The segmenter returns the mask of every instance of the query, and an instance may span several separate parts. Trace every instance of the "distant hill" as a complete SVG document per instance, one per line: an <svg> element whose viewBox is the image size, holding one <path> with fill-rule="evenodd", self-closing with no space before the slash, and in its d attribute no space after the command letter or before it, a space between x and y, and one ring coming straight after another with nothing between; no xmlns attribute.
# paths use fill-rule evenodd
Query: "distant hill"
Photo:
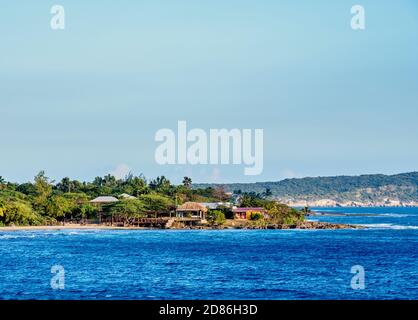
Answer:
<svg viewBox="0 0 418 320"><path fill-rule="evenodd" d="M226 191L235 192L237 191L262 193L269 189L272 197L290 205L310 205L327 206L340 205L344 206L357 205L395 205L418 205L418 172L411 172L393 175L374 174L370 175L350 176L320 177L314 177L287 179L275 182L239 183L211 185L207 184L195 184L194 187L222 186Z"/></svg>

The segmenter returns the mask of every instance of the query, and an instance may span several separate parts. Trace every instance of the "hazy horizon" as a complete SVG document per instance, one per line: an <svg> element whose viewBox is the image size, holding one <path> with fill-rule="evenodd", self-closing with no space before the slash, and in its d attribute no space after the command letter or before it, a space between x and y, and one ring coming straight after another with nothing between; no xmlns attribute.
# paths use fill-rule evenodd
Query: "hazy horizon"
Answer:
<svg viewBox="0 0 418 320"><path fill-rule="evenodd" d="M416 173L417 171L411 171L407 172L402 172L389 174L377 173L366 173L354 175L344 175L322 176L309 176L289 178L284 178L276 180L268 180L248 182L240 182L231 180L227 182L215 182L195 181L191 181L195 184L229 184L240 184L263 183L278 182L289 179L319 178L349 177L355 177L375 175L395 176L399 175ZM72 180L78 180L82 182L92 182L95 177L91 179L79 179L69 176L64 175L59 178L52 177L48 175L48 172L45 172L46 177L55 183L57 183L63 178L69 178ZM158 176L146 176L141 173L133 176L143 176L148 182L154 179ZM18 181L6 179L6 181L13 183L18 183L20 184L33 181L33 177L31 179L23 181ZM172 182L173 182L170 176L164 176ZM41 170L32 176L35 177L35 175L44 170ZM173 183L176 185L182 184L178 182ZM126 177L116 177L119 179L123 179ZM104 174L97 177L102 177L106 175ZM0 177L7 178L5 177L0 174ZM112 173L107 173L108 174Z"/></svg>

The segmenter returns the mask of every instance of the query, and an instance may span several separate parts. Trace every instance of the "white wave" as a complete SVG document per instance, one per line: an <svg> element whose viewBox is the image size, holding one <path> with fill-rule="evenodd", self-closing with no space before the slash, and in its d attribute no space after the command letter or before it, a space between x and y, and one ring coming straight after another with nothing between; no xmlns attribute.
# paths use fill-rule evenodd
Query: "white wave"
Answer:
<svg viewBox="0 0 418 320"><path fill-rule="evenodd" d="M12 239L19 238L18 236L6 235L0 235L0 240L3 239Z"/></svg>
<svg viewBox="0 0 418 320"><path fill-rule="evenodd" d="M413 230L417 229L418 231L418 226L404 225L397 225L385 223L380 223L382 224L362 224L360 225L366 227L371 228L388 229L397 230Z"/></svg>
<svg viewBox="0 0 418 320"><path fill-rule="evenodd" d="M25 235L9 234L2 234L4 235L0 235L0 239L10 239L27 238L35 238L36 236L32 234L33 235Z"/></svg>
<svg viewBox="0 0 418 320"><path fill-rule="evenodd" d="M376 214L376 216L392 217L408 217L411 215L406 214L390 213L385 213L381 214Z"/></svg>

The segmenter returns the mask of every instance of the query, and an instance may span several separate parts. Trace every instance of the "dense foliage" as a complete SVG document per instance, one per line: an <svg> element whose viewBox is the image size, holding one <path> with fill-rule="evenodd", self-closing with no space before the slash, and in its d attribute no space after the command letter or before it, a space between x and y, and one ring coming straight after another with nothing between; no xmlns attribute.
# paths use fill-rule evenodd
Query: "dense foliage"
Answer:
<svg viewBox="0 0 418 320"><path fill-rule="evenodd" d="M194 190L190 187L192 183L191 178L185 177L182 185L176 186L163 176L147 181L146 177L129 175L123 179L117 179L110 174L103 177L97 177L91 182L84 182L71 179L67 177L56 183L47 177L44 171L35 176L33 181L20 184L8 182L0 175L0 225L30 225L53 224L68 221L68 220L82 222L88 219L96 219L98 207L91 204L90 200L98 196L113 196L121 199L121 201L102 207L104 214L113 216L117 218L132 218L145 216L146 214L172 210L179 204L188 201L199 201L204 202L221 201L227 198L223 189L209 188ZM136 199L124 199L119 197L123 194L133 195Z"/></svg>
<svg viewBox="0 0 418 320"><path fill-rule="evenodd" d="M129 175L123 179L117 179L113 176L96 177L92 182L83 182L66 178L56 183L47 177L44 171L35 176L33 181L20 184L8 182L0 176L0 225L39 225L63 223L70 221L81 223L85 223L89 220L108 219L112 221L122 221L129 224L138 218L147 217L158 217L158 214L170 213L174 212L177 206L187 201L202 202L219 202L231 200L231 194L227 194L222 187L209 187L197 189L192 188L192 180L186 176L181 185L174 185L164 176L148 181L142 176ZM304 217L299 212L284 205L279 205L268 199L271 193L268 189L261 193L241 193L238 205L244 207L262 207L269 211L272 222L291 223ZM222 206L215 210L210 210L208 214L208 222L212 225L223 225L226 220L235 218L230 206ZM96 205L89 201L98 196L112 196L118 198L118 202ZM264 216L255 214L251 219L256 220L263 220Z"/></svg>
<svg viewBox="0 0 418 320"><path fill-rule="evenodd" d="M225 215L222 211L218 210L212 210L208 215L207 219L210 224L213 225L221 225L225 223L226 221Z"/></svg>
<svg viewBox="0 0 418 320"><path fill-rule="evenodd" d="M233 191L237 193L262 193L267 191L272 198L281 199L300 199L309 200L332 199L339 201L381 201L386 198L396 198L402 201L418 201L418 172L413 172L394 175L385 175L379 174L355 176L317 177L287 179L276 182L247 183L237 184L213 185L204 184L194 185L195 188L222 187L228 191Z"/></svg>

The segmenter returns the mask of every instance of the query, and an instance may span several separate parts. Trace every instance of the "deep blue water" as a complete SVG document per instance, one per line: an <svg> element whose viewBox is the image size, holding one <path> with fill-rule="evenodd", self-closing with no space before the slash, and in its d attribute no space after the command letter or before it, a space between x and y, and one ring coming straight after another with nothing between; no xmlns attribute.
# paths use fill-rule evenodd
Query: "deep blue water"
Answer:
<svg viewBox="0 0 418 320"><path fill-rule="evenodd" d="M156 230L84 230L0 232L0 299L418 299L418 208L323 208L319 211L351 213L355 215L339 217L324 216L312 218L316 220L367 225L368 229L360 230L228 230L224 231ZM350 272L352 265L362 265L365 270L365 290L353 290L350 285L353 276ZM65 272L65 288L61 290L51 289L52 265L63 265ZM372 216L355 216L361 212Z"/></svg>

